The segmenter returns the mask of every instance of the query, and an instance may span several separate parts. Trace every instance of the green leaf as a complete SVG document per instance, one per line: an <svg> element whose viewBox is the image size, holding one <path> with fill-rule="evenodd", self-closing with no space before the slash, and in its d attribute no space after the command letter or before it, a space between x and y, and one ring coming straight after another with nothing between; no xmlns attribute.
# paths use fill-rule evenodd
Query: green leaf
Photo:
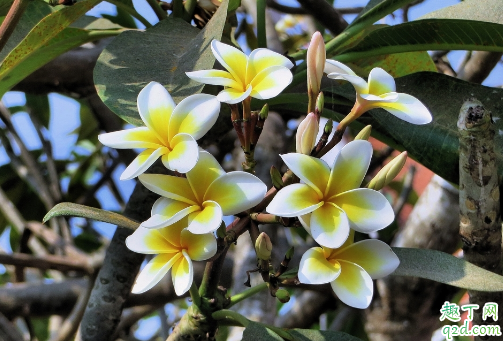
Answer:
<svg viewBox="0 0 503 341"><path fill-rule="evenodd" d="M13 2L13 0L0 0L0 17L2 16L6 16Z"/></svg>
<svg viewBox="0 0 503 341"><path fill-rule="evenodd" d="M0 96L9 90L20 81L34 71L59 55L84 43L109 36L115 35L116 33L105 31L89 31L68 27L73 22L81 16L101 0L84 0L70 7L65 7L56 12L48 14L37 24L31 30L21 42L15 46L5 58L0 67ZM36 14L49 11L43 7L37 4L36 10ZM19 35L14 35L8 42L15 42ZM29 26L28 21L21 29L21 31ZM31 20L35 18L35 14Z"/></svg>
<svg viewBox="0 0 503 341"><path fill-rule="evenodd" d="M35 115L43 126L47 128L49 127L51 111L50 110L50 106L49 102L48 95L37 95L33 94L25 93L26 99L26 105L29 109L33 115Z"/></svg>
<svg viewBox="0 0 503 341"><path fill-rule="evenodd" d="M500 0L486 0L482 1L478 0L464 0L458 4L440 9L429 13L419 18L418 20L435 18L450 19L462 19L496 23L503 24L503 2Z"/></svg>
<svg viewBox="0 0 503 341"><path fill-rule="evenodd" d="M255 341L259 340L264 341L285 341L280 336L272 331L261 324L256 322L250 321L243 333L242 341Z"/></svg>
<svg viewBox="0 0 503 341"><path fill-rule="evenodd" d="M458 183L459 173L458 169L459 156L458 151L459 145L457 128L456 124L461 106L468 97L474 97L481 101L488 110L492 111L495 122L495 144L499 173L503 176L503 135L497 132L503 131L503 120L499 119L502 115L503 108L502 104L503 90L498 88L491 88L461 80L441 74L428 72L421 72L396 79L397 91L407 93L421 100L431 111L433 118L433 122L426 125L412 125L401 120L381 109L375 109L364 115L357 120L358 124L363 125L372 124L373 136L399 150L407 150L410 157L418 161L431 170L445 179L454 183ZM355 91L349 83L339 87L334 81L332 87L323 89L326 98L339 95L354 102L355 98ZM325 110L322 115L337 119L338 117L331 116L329 110Z"/></svg>
<svg viewBox="0 0 503 341"><path fill-rule="evenodd" d="M351 23L349 27L351 27L362 24L367 26L372 24L389 14L411 2L416 0L370 0L368 3L356 19Z"/></svg>
<svg viewBox="0 0 503 341"><path fill-rule="evenodd" d="M425 19L379 29L371 32L367 35L354 47L334 58L342 62L346 62L373 56L415 51L438 50L473 50L503 52L503 25L478 21L449 19Z"/></svg>
<svg viewBox="0 0 503 341"><path fill-rule="evenodd" d="M342 332L332 331L327 331L307 329L292 329L294 330L289 330L289 334L293 336L295 341L361 341L361 339Z"/></svg>
<svg viewBox="0 0 503 341"><path fill-rule="evenodd" d="M436 72L437 70L435 65L428 53L425 51L420 51L416 52L410 52L376 56L358 60L351 62L361 68L367 76L374 67L379 67L385 70L395 78L422 71L427 71Z"/></svg>
<svg viewBox="0 0 503 341"><path fill-rule="evenodd" d="M423 278L470 290L485 291L503 291L503 277L494 273L476 266L464 260L439 251L428 249L423 249L401 248L393 247L392 249L396 253L400 260L400 264L393 274L399 276L410 276Z"/></svg>
<svg viewBox="0 0 503 341"><path fill-rule="evenodd" d="M101 54L94 70L94 79L99 96L108 107L127 122L138 126L143 124L136 107L137 96L141 89L151 81L156 81L164 85L177 103L187 96L200 92L204 85L187 77L184 72L212 68L215 59L211 51L210 44L213 39L220 40L227 13L227 1L224 1L206 27L201 31L180 19L170 17L144 32L132 31L124 32L114 39Z"/></svg>
<svg viewBox="0 0 503 341"><path fill-rule="evenodd" d="M47 213L43 219L44 223L53 217L62 216L68 216L81 217L95 220L105 222L134 230L137 229L140 224L122 215L104 210L67 202L63 202L56 205Z"/></svg>

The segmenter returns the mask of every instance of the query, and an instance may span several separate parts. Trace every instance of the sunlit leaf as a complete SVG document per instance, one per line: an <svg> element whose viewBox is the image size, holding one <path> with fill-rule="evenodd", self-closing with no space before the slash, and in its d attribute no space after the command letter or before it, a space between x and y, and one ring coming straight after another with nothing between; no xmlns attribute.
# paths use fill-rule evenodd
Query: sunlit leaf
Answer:
<svg viewBox="0 0 503 341"><path fill-rule="evenodd" d="M102 0L83 0L70 7L65 7L44 17L41 21L33 27L17 46L15 46L5 58L0 66L0 95L2 95L20 81L34 71L59 55L71 49L79 46L87 42L114 35L116 34L111 32L89 31L68 27L74 21L81 16L95 5ZM49 11L42 6L38 5L36 13ZM9 41L15 42L17 35L13 35Z"/></svg>
<svg viewBox="0 0 503 341"><path fill-rule="evenodd" d="M503 291L503 276L499 275L476 266L464 260L439 251L428 249L423 249L401 248L394 247L393 250L400 259L400 264L393 274L399 276L410 276L428 279L458 287L471 290L484 291Z"/></svg>

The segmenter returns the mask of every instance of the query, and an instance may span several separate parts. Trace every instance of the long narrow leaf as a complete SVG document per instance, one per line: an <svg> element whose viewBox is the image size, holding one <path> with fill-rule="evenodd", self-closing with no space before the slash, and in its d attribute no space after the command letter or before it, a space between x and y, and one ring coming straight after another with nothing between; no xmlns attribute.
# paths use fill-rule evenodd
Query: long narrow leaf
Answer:
<svg viewBox="0 0 503 341"><path fill-rule="evenodd" d="M503 52L503 25L499 24L477 21L453 19L425 19L379 29L371 32L367 35L355 46L335 58L342 62L346 62L366 57L396 53L431 50L470 50Z"/></svg>
<svg viewBox="0 0 503 341"><path fill-rule="evenodd" d="M99 209L72 203L65 202L56 205L47 213L43 219L44 223L53 217L62 216L66 216L81 217L95 220L105 222L134 230L137 229L140 224L126 217L119 214Z"/></svg>

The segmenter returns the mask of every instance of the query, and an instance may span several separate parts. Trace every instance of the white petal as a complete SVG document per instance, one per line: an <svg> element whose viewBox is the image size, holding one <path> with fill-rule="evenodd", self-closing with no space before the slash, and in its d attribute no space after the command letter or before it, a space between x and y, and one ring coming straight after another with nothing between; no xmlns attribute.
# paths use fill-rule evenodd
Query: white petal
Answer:
<svg viewBox="0 0 503 341"><path fill-rule="evenodd" d="M190 205L198 205L198 202L194 195L187 179L168 175L154 174L144 174L139 177L140 182L147 188L155 193L165 197L184 202Z"/></svg>
<svg viewBox="0 0 503 341"><path fill-rule="evenodd" d="M346 241L349 235L350 228L348 219L344 211L330 203L326 202L325 204L311 213L311 217L309 225L310 227L311 235L316 242L322 246L332 248L338 248Z"/></svg>
<svg viewBox="0 0 503 341"><path fill-rule="evenodd" d="M204 202L204 196L211 183L221 176L227 173L223 169L218 162L209 152L200 150L199 153L199 159L197 163L186 175L188 181L196 197L199 202Z"/></svg>
<svg viewBox="0 0 503 341"><path fill-rule="evenodd" d="M324 71L327 74L335 73L340 74L344 74L352 76L357 76L349 67L342 63L334 60L328 59L326 59Z"/></svg>
<svg viewBox="0 0 503 341"><path fill-rule="evenodd" d="M300 261L298 273L299 282L306 284L322 284L331 282L339 276L341 268L338 262L329 262L325 257L322 248L318 247L314 247L306 251L303 255Z"/></svg>
<svg viewBox="0 0 503 341"><path fill-rule="evenodd" d="M196 140L200 139L214 124L218 117L220 109L220 103L215 96L204 94L196 94L183 99L174 110L169 123L169 138L171 139L179 133L185 133L191 135Z"/></svg>
<svg viewBox="0 0 503 341"><path fill-rule="evenodd" d="M252 90L251 86L248 86L245 92L241 89L228 88L222 91L217 95L217 99L221 102L227 103L230 104L235 104L241 102L245 99L250 96Z"/></svg>
<svg viewBox="0 0 503 341"><path fill-rule="evenodd" d="M276 96L284 90L292 81L293 77L292 73L289 69L282 66L272 66L262 71L255 76L251 82L252 91L249 96L259 99L269 99Z"/></svg>
<svg viewBox="0 0 503 341"><path fill-rule="evenodd" d="M334 257L338 259L342 259L356 264L360 266L370 275L372 279L376 279L384 277L396 270L400 262L399 259L389 246L380 240L370 239L355 243L335 253Z"/></svg>
<svg viewBox="0 0 503 341"><path fill-rule="evenodd" d="M330 198L340 193L360 187L369 166L373 151L371 143L365 140L358 140L350 142L342 148L335 158L325 194L325 198Z"/></svg>
<svg viewBox="0 0 503 341"><path fill-rule="evenodd" d="M162 159L162 162L166 168L181 173L185 173L191 170L197 162L199 154L199 148L197 143L191 135L183 133L179 133L173 137L173 138L170 142L172 149L170 152L165 154Z"/></svg>
<svg viewBox="0 0 503 341"><path fill-rule="evenodd" d="M331 282L332 289L341 301L350 306L355 308L364 309L369 306L373 295L373 285L371 277L366 273L364 269L357 265L352 263L340 260L341 268L341 272L338 278Z"/></svg>
<svg viewBox="0 0 503 341"><path fill-rule="evenodd" d="M267 212L283 217L294 217L304 215L313 211L324 204L323 203L315 191L309 186L305 184L291 184L281 189L269 204L266 209Z"/></svg>
<svg viewBox="0 0 503 341"><path fill-rule="evenodd" d="M372 69L369 75L368 82L369 90L369 94L377 95L381 95L387 93L396 92L395 80L391 75L381 68L376 67Z"/></svg>
<svg viewBox="0 0 503 341"><path fill-rule="evenodd" d="M247 72L246 83L249 83L255 76L262 71L272 66L281 66L286 68L291 69L294 65L288 58L280 54L265 48L260 48L252 51L248 57Z"/></svg>
<svg viewBox="0 0 503 341"><path fill-rule="evenodd" d="M174 245L165 239L162 235L158 230L152 230L144 228L141 226L133 232L134 233L127 237L125 242L128 248L132 251L139 253L149 254L170 253L174 253L178 252L178 248Z"/></svg>
<svg viewBox="0 0 503 341"><path fill-rule="evenodd" d="M175 262L176 262L183 256L179 253L174 254L160 254L156 256L151 260L147 264L141 271L136 280L134 285L132 289L132 293L138 294L146 291L150 289L158 283L171 268Z"/></svg>
<svg viewBox="0 0 503 341"><path fill-rule="evenodd" d="M168 126L170 117L175 105L168 91L160 84L156 82L151 82L141 90L138 96L137 103L139 113L143 121L149 129L155 133L159 139L164 145L168 145Z"/></svg>
<svg viewBox="0 0 503 341"><path fill-rule="evenodd" d="M409 123L420 125L430 123L432 119L431 114L424 104L416 98L412 96L407 94L399 93L398 98L395 102L391 103L379 103L378 107L382 108L389 112L398 118L403 120Z"/></svg>
<svg viewBox="0 0 503 341"><path fill-rule="evenodd" d="M160 140L156 136L148 127L138 127L136 128L124 130L98 135L99 141L104 145L109 147L118 149L137 148L145 148L156 149L163 146Z"/></svg>
<svg viewBox="0 0 503 341"><path fill-rule="evenodd" d="M190 288L192 284L193 278L193 265L191 260L185 250L182 250L183 257L181 257L179 261L173 264L172 276L175 292L179 296L185 294Z"/></svg>
<svg viewBox="0 0 503 341"><path fill-rule="evenodd" d="M213 70L202 70L190 72L186 72L186 75L190 78L202 83L206 84L219 85L229 87L238 87L243 86L235 80L231 73L221 70L217 70L211 69Z"/></svg>
<svg viewBox="0 0 503 341"><path fill-rule="evenodd" d="M212 232L218 229L222 222L223 217L222 210L219 204L213 201L204 201L202 209L195 212L189 215L189 224L187 230L194 234L204 234Z"/></svg>
<svg viewBox="0 0 503 341"><path fill-rule="evenodd" d="M138 176L142 174L161 156L168 152L167 148L161 147L157 149L148 149L140 153L123 172L120 177L121 180L128 180Z"/></svg>
<svg viewBox="0 0 503 341"><path fill-rule="evenodd" d="M257 177L249 173L237 171L225 174L213 181L206 191L204 198L205 201L210 200L217 202L221 207L224 215L233 215L239 213L255 206L263 200L267 190L267 186Z"/></svg>
<svg viewBox="0 0 503 341"><path fill-rule="evenodd" d="M182 244L187 250L187 254L189 255L192 260L199 261L205 260L210 258L216 254L217 248L217 242L214 235L212 233L202 234L194 234L187 230L183 230L181 234Z"/></svg>
<svg viewBox="0 0 503 341"><path fill-rule="evenodd" d="M215 57L224 68L231 73L235 80L239 83L244 84L246 73L246 67L248 58L244 53L236 48L226 44L224 44L214 39L211 44L211 48Z"/></svg>
<svg viewBox="0 0 503 341"><path fill-rule="evenodd" d="M156 229L173 224L189 214L200 209L198 205L191 205L181 201L174 200L169 198L161 197L154 204L152 208L152 216L141 224L141 226L150 229Z"/></svg>
<svg viewBox="0 0 503 341"><path fill-rule="evenodd" d="M330 169L324 161L307 155L296 153L288 153L290 154L280 155L285 163L292 172L316 192L321 200L323 198L326 187L329 180L330 173Z"/></svg>
<svg viewBox="0 0 503 341"><path fill-rule="evenodd" d="M394 221L394 213L392 208L385 196L378 192L367 188L360 188L342 193L331 199L333 203L342 208L347 215L349 219L353 223L352 228L359 232L366 233L377 231L386 227Z"/></svg>

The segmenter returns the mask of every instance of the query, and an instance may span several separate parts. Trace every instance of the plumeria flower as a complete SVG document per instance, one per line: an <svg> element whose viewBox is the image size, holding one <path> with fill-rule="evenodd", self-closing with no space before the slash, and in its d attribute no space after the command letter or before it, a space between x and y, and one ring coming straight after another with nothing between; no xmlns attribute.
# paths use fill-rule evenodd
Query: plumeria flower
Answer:
<svg viewBox="0 0 503 341"><path fill-rule="evenodd" d="M363 309L369 307L373 294L373 285L372 280L384 277L393 272L399 266L399 259L387 244L378 240L364 240L353 244L353 236L350 236L347 242L339 248L314 247L305 252L301 259L298 274L299 282L307 284L319 284L330 283L332 288L341 301L352 307Z"/></svg>
<svg viewBox="0 0 503 341"><path fill-rule="evenodd" d="M174 171L185 173L194 167L198 159L199 149L196 141L204 135L213 125L217 120L221 105L214 95L200 94L189 96L176 105L168 92L160 83L151 82L139 92L137 103L139 114L146 126L103 134L98 136L101 143L109 147L122 149L135 148L145 148L122 173L121 180L131 179L143 173L160 157L165 167Z"/></svg>
<svg viewBox="0 0 503 341"><path fill-rule="evenodd" d="M186 73L188 77L202 83L217 85L221 85L226 88L217 95L219 101L231 104L239 103L249 96L260 99L268 99L276 96L282 91L291 83L293 76L289 69L293 67L293 63L287 58L273 51L264 48L254 49L248 57L241 51L236 48L222 43L214 39L210 45L214 55L219 62L227 71L217 70L203 70Z"/></svg>
<svg viewBox="0 0 503 341"><path fill-rule="evenodd" d="M214 231L220 226L224 215L233 215L246 210L258 204L264 197L267 189L265 184L254 175L240 171L226 173L212 155L205 151L200 151L199 160L195 167L187 173L185 178L166 175L148 174L141 175L139 179L148 189L162 196L153 205L151 218L142 223L143 227L154 229L172 224L188 215L188 231L197 234L208 233Z"/></svg>
<svg viewBox="0 0 503 341"><path fill-rule="evenodd" d="M317 243L325 247L336 248L341 246L349 235L350 227L359 232L368 233L379 230L389 225L394 219L394 214L391 206L385 197L377 191L365 188L359 188L368 169L372 153L372 145L366 140L357 140L349 143L341 149L340 153L336 156L332 169L322 160L306 155L294 153L282 155L282 159L292 172L299 177L303 183L289 185L279 191L265 210L270 213L283 217L298 217L303 226L311 235Z"/></svg>
<svg viewBox="0 0 503 341"><path fill-rule="evenodd" d="M187 217L167 227L163 227L155 230L145 228L141 226L131 235L126 240L126 244L129 249L137 253L150 254L156 254L141 271L137 278L132 290L133 293L141 293L150 289L155 285L172 269L172 278L176 295L182 295L188 291L192 284L193 278L193 267L192 260L198 261L205 260L215 255L217 248L216 239L212 233L200 234L193 234L186 229L187 223Z"/></svg>
<svg viewBox="0 0 503 341"><path fill-rule="evenodd" d="M332 60L327 60L325 64L325 71L330 79L343 79L349 81L354 87L356 91L356 102L351 112L341 123L349 123L360 116L367 111L376 108L381 108L387 111L393 115L407 122L414 124L426 124L432 121L432 117L428 109L416 98L410 95L403 93L397 93L394 78L381 68L376 68L372 69L369 75L368 83L362 78L358 76L348 67L342 63Z"/></svg>

